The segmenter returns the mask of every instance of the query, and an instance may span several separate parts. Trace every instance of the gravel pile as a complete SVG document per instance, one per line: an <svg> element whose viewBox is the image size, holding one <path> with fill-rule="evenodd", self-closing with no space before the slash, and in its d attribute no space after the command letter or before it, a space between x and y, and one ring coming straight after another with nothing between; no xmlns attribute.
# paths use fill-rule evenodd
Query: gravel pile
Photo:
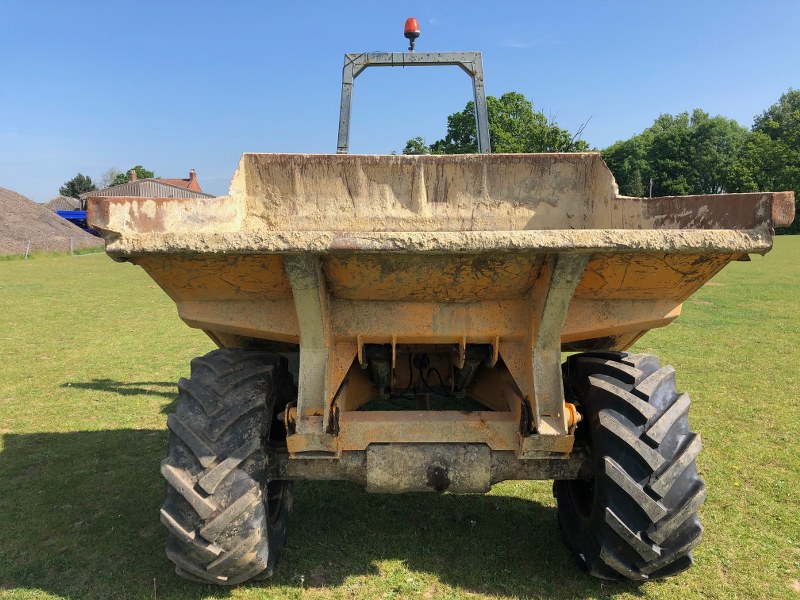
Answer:
<svg viewBox="0 0 800 600"><path fill-rule="evenodd" d="M30 252L45 251L70 251L70 239L74 249L102 247L103 243L102 239L87 233L78 227L63 219L47 208L13 191L0 187L0 254L25 254L30 240Z"/></svg>

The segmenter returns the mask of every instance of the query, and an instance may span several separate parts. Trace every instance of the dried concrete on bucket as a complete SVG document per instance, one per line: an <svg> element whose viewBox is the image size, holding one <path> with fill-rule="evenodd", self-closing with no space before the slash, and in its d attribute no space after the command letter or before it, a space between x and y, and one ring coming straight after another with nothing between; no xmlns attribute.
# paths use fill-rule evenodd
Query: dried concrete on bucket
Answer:
<svg viewBox="0 0 800 600"><path fill-rule="evenodd" d="M613 252L658 252L695 253L699 251L766 253L772 246L772 237L768 226L745 231L729 230L648 230L634 231L612 230L569 230L502 232L422 232L341 234L337 232L274 232L215 234L147 234L128 236L107 241L107 253L119 257L153 254L233 254L272 253L287 254L308 252L321 254L340 251L437 253L536 252L580 252L590 250Z"/></svg>
<svg viewBox="0 0 800 600"><path fill-rule="evenodd" d="M772 246L769 219L771 197L736 195L697 198L693 205L685 199L644 199L620 197L612 175L597 153L565 154L406 156L271 154L244 154L226 197L211 199L119 199L91 201L90 220L103 232L109 253L119 257L156 253L276 253L356 251L454 252L577 251L588 249L683 252L699 250L765 252ZM738 198L746 226L726 227L729 217L724 201Z"/></svg>
<svg viewBox="0 0 800 600"><path fill-rule="evenodd" d="M245 154L233 179L229 195L247 205L248 224L253 230L348 231L474 231L531 229L534 220L536 229L588 228L592 226L591 218L607 209L617 195L616 184L597 154L407 156L288 155Z"/></svg>

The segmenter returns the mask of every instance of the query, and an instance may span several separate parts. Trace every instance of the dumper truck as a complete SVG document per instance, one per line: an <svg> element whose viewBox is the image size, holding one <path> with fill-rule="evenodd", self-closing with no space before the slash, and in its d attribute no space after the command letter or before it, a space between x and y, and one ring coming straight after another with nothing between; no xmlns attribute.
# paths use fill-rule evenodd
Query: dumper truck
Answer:
<svg viewBox="0 0 800 600"><path fill-rule="evenodd" d="M166 551L178 575L197 582L231 585L272 575L288 534L294 480L349 480L375 493L421 492L483 493L505 480L554 480L558 528L575 559L590 575L611 580L645 580L674 575L688 568L703 531L697 513L707 494L694 464L702 441L688 426L689 396L676 390L674 369L650 355L625 352L648 330L670 324L680 313L682 303L728 263L770 251L775 227L789 225L794 215L793 193L777 192L646 198L620 196L613 175L597 153L491 154L480 52L432 53L410 52L345 55L337 154L243 154L225 198L96 197L88 199L89 224L104 237L109 256L141 266L175 303L181 320L207 334L219 348L191 362L191 376L178 382L178 408L168 417L169 449L161 468L167 495L159 516L168 533ZM397 156L348 154L351 97L355 78L368 66L458 66L473 79L478 154Z"/></svg>

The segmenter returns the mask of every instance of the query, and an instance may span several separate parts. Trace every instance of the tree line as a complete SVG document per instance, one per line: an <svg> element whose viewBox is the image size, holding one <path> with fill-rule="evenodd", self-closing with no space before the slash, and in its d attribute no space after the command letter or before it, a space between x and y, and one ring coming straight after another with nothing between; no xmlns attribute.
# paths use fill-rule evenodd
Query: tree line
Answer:
<svg viewBox="0 0 800 600"><path fill-rule="evenodd" d="M663 114L641 133L601 150L601 154L614 175L622 195L637 196L658 196L793 190L800 204L800 90L790 90L755 119L751 130L721 115L713 117L700 109L676 115ZM589 144L580 138L585 124L573 135L542 114L521 93L509 92L498 98L487 96L487 105L492 152L578 152L590 150ZM403 154L452 154L477 152L474 103L469 101L464 110L448 116L446 136L429 145L420 137L410 139L403 150ZM800 205L789 228L778 229L777 233L800 233Z"/></svg>

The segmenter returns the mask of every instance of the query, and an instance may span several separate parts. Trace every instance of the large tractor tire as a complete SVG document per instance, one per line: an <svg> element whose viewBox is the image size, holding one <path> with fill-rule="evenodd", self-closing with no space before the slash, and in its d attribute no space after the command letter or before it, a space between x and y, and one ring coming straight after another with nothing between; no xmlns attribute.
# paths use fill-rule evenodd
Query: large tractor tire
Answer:
<svg viewBox="0 0 800 600"><path fill-rule="evenodd" d="M179 397L176 411L168 417L169 451L160 471L166 480L166 498L161 511L161 520L169 532L166 548L167 557L176 565L176 574L192 581L232 586L250 579L271 576L286 540L287 528L292 506L291 483L287 481L266 481L266 445L285 441L285 432L276 417L293 395L294 387L283 358L271 353L223 348L192 360L190 378L178 381Z"/></svg>
<svg viewBox="0 0 800 600"><path fill-rule="evenodd" d="M585 444L591 450L594 473L591 481L555 481L554 488L558 509L558 522L567 545L582 567L596 577L613 580L653 580L677 574L692 565L692 549L701 541L702 529L696 513L706 497L706 487L697 475L695 459L701 447L700 437L690 430L688 422L689 397L675 391L675 371L671 366L660 367L657 357L622 353L585 353L571 356L564 365L564 384L567 401L575 403L584 418L576 430L576 444Z"/></svg>

